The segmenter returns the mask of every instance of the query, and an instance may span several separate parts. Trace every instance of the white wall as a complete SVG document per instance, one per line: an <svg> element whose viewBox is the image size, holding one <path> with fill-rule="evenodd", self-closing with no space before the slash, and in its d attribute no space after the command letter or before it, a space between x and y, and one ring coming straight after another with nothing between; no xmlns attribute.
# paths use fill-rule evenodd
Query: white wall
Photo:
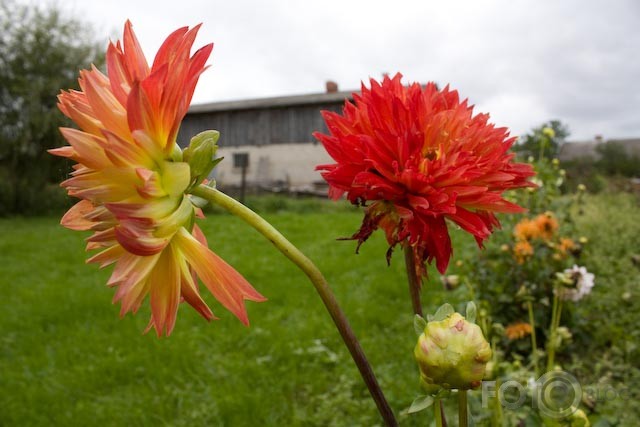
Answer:
<svg viewBox="0 0 640 427"><path fill-rule="evenodd" d="M273 144L258 146L222 147L218 149L217 156L225 158L215 168L212 176L217 182L220 187L229 186L239 186L241 181L241 169L233 167L233 153L249 153L249 166L247 170L247 184L252 185L268 185L276 181L283 181L288 182L291 189L296 190L312 188L314 182L324 181L319 172L315 171L315 167L320 164L335 163L326 152L321 143L299 143Z"/></svg>

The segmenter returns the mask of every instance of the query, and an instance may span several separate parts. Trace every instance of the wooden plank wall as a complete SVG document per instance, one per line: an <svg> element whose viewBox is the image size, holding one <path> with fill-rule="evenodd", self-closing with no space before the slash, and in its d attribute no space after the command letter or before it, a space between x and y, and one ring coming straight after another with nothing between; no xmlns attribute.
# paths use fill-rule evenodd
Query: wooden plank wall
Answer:
<svg viewBox="0 0 640 427"><path fill-rule="evenodd" d="M327 128L320 114L320 110L342 111L343 102L327 104L311 105L301 105L272 108L220 111L205 113L189 113L182 122L178 140L181 146L187 145L191 137L204 130L214 129L220 131L221 135L219 142L220 147L234 147L246 145L256 145L260 146L269 144L311 142L316 142L312 135L316 130L327 133Z"/></svg>

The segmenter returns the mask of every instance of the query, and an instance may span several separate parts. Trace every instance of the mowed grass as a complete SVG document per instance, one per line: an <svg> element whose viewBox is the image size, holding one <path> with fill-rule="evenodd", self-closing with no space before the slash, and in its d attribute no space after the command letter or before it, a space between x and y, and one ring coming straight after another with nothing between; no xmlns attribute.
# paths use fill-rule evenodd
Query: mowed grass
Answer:
<svg viewBox="0 0 640 427"><path fill-rule="evenodd" d="M206 301L220 319L207 323L186 304L180 306L176 327L169 338L158 339L153 332L143 335L150 314L147 302L137 314L119 318L119 305L110 304L114 291L105 286L110 270L84 264L84 234L70 231L58 225L59 218L0 219L0 425L121 426L173 425L284 426L343 426L380 424L379 417L352 361L319 298L305 276L261 236L233 216L215 214L200 222L212 249L244 275L269 301L262 303L247 303L252 327L246 328L204 291ZM316 263L325 274L354 329L394 410L399 413L418 395L417 372L412 353L415 341L402 254L396 253L389 268L385 262L386 243L379 231L356 254L354 242L334 240L351 234L360 226L361 212L344 209L320 209L314 213L272 213L264 216ZM629 238L613 238L603 227L617 203L625 205L620 218L634 225L637 214L636 200L624 195L589 199L587 214L579 221L592 235L594 267L611 275L604 281L616 287L618 276L630 276L627 263L611 269L609 260L625 258L640 234L636 225ZM431 275L425 307L430 312L451 296L442 291L436 274ZM471 238L453 230L457 254L477 250ZM424 416L402 417L402 425L424 425ZM619 290L638 292L637 283L626 279Z"/></svg>

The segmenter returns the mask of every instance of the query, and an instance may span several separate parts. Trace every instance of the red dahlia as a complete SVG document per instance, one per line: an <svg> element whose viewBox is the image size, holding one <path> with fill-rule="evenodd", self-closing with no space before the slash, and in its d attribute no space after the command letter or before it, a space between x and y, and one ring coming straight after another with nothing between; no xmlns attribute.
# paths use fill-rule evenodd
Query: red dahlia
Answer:
<svg viewBox="0 0 640 427"><path fill-rule="evenodd" d="M452 254L452 248L446 220L452 221L474 236L479 246L500 224L494 213L515 213L525 211L521 207L504 199L501 194L508 189L533 186L527 179L535 174L531 165L513 162L514 154L508 151L517 138L510 137L507 128L497 128L488 122L489 114L473 114L473 107L460 100L457 92L446 87L440 91L435 84L402 86L402 74L396 74L394 78L384 77L381 84L371 78L371 89L362 85L361 94L353 94L354 104L346 100L342 115L327 111L322 112L330 134L314 133L336 163L317 166L330 187L329 196L336 200L345 193L353 204L367 206L361 229L350 238L359 240L358 247L378 228L384 229L389 246L387 260L396 244L412 247L419 274L426 274L425 263L435 259L438 270L444 274Z"/></svg>

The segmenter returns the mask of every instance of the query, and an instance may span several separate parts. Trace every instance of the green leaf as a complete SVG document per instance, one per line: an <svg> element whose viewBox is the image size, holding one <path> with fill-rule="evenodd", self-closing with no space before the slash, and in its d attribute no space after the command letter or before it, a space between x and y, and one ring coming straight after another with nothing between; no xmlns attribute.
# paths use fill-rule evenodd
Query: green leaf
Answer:
<svg viewBox="0 0 640 427"><path fill-rule="evenodd" d="M432 406L434 402L433 396L420 396L414 400L408 410L408 414L419 412Z"/></svg>
<svg viewBox="0 0 640 427"><path fill-rule="evenodd" d="M416 314L414 317L414 322L413 322L415 333L419 336L423 333L427 325L427 323L425 319L420 316L420 315Z"/></svg>
<svg viewBox="0 0 640 427"><path fill-rule="evenodd" d="M477 309L475 303L471 301L467 303L466 310L466 320L471 323L475 323L477 315Z"/></svg>
<svg viewBox="0 0 640 427"><path fill-rule="evenodd" d="M454 308L448 303L446 303L441 306L438 309L433 317L432 321L441 321L445 319L451 315L455 312Z"/></svg>

